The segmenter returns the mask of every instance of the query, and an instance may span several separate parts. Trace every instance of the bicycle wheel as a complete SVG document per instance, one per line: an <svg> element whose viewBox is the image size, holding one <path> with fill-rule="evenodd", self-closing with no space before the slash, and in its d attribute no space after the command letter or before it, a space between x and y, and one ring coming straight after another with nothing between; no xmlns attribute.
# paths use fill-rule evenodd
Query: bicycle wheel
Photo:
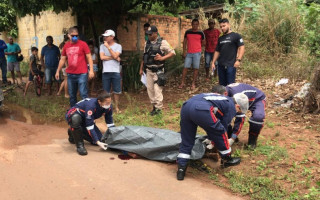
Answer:
<svg viewBox="0 0 320 200"><path fill-rule="evenodd" d="M38 74L34 79L34 83L35 91L37 96L41 96L41 78Z"/></svg>

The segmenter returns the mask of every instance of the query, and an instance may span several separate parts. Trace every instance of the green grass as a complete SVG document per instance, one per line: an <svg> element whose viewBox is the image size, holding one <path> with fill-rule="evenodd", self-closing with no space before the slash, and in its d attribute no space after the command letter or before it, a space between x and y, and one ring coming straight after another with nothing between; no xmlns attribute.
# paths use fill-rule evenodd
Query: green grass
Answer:
<svg viewBox="0 0 320 200"><path fill-rule="evenodd" d="M305 199L312 200L318 200L320 197L320 182L317 182L317 187L312 187L309 189L309 193L305 194L304 197Z"/></svg>
<svg viewBox="0 0 320 200"><path fill-rule="evenodd" d="M275 183L274 179L266 177L259 177L245 175L241 172L237 172L232 170L231 171L224 174L228 179L230 185L230 189L235 192L244 195L250 195L251 199L259 200L274 199L282 199L287 196L287 193L281 189L279 185Z"/></svg>
<svg viewBox="0 0 320 200"><path fill-rule="evenodd" d="M287 149L276 145L274 147L271 142L267 142L265 145L258 145L256 149L253 151L253 155L263 155L267 157L267 160L265 161L278 161L283 160L287 158L288 158L288 154Z"/></svg>
<svg viewBox="0 0 320 200"><path fill-rule="evenodd" d="M275 124L273 122L267 121L266 124L267 127L270 128L274 128Z"/></svg>
<svg viewBox="0 0 320 200"><path fill-rule="evenodd" d="M51 98L55 100L48 100L48 98L40 96L40 97L28 94L28 95L25 99L22 92L14 91L13 91L6 95L6 99L9 103L16 104L23 107L31 110L36 113L37 113L47 121L62 121L64 120L64 116L67 109L66 109L65 105L69 105L69 100L61 96L59 97L53 97ZM29 93L33 92L30 87L30 89Z"/></svg>
<svg viewBox="0 0 320 200"><path fill-rule="evenodd" d="M145 126L150 127L163 128L172 129L177 131L181 128L179 127L180 115L178 111L177 113L177 109L173 108L174 104L170 104L169 109L167 110L163 110L161 114L153 116L150 115L150 109L149 111L146 104L146 107L140 106L140 107L135 105L139 105L138 104L137 100L128 94L126 94L125 97L127 100L127 105L126 109L124 109L122 113L114 115L114 120L116 124L126 125ZM170 128L168 128L168 125L170 125Z"/></svg>

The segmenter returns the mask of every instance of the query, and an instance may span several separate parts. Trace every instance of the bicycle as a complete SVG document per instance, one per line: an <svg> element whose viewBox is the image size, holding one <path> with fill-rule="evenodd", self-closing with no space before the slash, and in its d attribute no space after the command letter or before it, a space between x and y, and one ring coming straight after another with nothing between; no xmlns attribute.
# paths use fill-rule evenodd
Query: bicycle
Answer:
<svg viewBox="0 0 320 200"><path fill-rule="evenodd" d="M41 96L41 92L43 83L43 77L38 73L34 75L33 83L35 88L35 91L37 96ZM41 70L41 65L37 65L37 66L39 70L40 72Z"/></svg>

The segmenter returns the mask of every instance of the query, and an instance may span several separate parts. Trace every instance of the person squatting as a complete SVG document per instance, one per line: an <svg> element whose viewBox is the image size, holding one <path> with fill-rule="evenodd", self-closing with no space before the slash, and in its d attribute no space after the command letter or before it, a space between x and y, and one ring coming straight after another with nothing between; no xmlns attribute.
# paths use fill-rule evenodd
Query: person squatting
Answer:
<svg viewBox="0 0 320 200"><path fill-rule="evenodd" d="M99 93L97 98L87 98L80 101L67 111L65 118L68 123L70 127L68 131L69 138L68 139L71 144L75 144L79 155L88 155L87 150L85 149L83 140L87 141L94 145L96 144L106 151L108 145L100 141L102 136L102 135L98 127L96 125L94 121L104 115L106 124L107 124L108 128L115 126L113 122L113 117L112 115L113 111L111 102L111 98L110 94L105 91Z"/></svg>
<svg viewBox="0 0 320 200"><path fill-rule="evenodd" d="M249 120L249 128L248 147L253 149L256 147L257 139L263 127L264 123L265 113L266 101L266 97L264 93L259 89L247 84L241 83L233 83L225 87L221 85L213 86L213 92L225 95L231 97L237 94L243 93L248 97L249 109L252 113L252 115ZM229 142L231 146L235 141L236 141L245 121L245 117L246 117L245 113L237 113L233 128L229 124L228 131Z"/></svg>
<svg viewBox="0 0 320 200"><path fill-rule="evenodd" d="M246 113L248 109L248 97L242 93L235 94L233 98L215 93L202 93L204 94L199 94L186 101L181 108L181 119L180 123L181 131L181 137L182 141L180 145L179 154L177 157L178 168L177 175L177 180L183 180L186 172L192 149L194 145L197 128L199 126L205 130L210 140L213 141L215 146L218 150L221 157L221 165L224 167L233 166L239 164L241 160L239 157L231 157L231 148L229 144L227 133L227 128L233 118L235 117L236 113Z"/></svg>

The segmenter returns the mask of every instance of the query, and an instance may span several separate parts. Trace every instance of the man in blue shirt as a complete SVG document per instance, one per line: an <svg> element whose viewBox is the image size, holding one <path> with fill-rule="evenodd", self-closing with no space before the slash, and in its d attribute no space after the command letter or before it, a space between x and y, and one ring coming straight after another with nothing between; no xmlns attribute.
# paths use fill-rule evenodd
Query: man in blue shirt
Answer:
<svg viewBox="0 0 320 200"><path fill-rule="evenodd" d="M7 61L8 69L11 73L13 81L13 84L15 84L15 75L14 71L16 71L20 79L21 84L22 82L22 76L20 70L20 64L17 60L17 55L22 52L21 51L20 46L16 43L13 42L13 38L11 37L9 37L9 42L7 45L7 49L5 49L5 55L7 55Z"/></svg>
<svg viewBox="0 0 320 200"><path fill-rule="evenodd" d="M41 58L40 58L42 66L46 67L45 68L45 83L47 84L48 90L48 95L51 95L52 79L52 78L56 81L57 85L57 89L59 89L59 82L55 79L55 75L58 67L60 56L60 52L59 48L55 45L53 43L53 37L51 36L47 36L46 38L47 44L42 49L41 54Z"/></svg>
<svg viewBox="0 0 320 200"><path fill-rule="evenodd" d="M7 75L6 77L7 71L7 63L5 55L4 50L8 48L7 47L6 43L2 40L0 38L0 66L2 73L2 80L3 84L6 84L7 82ZM1 36L1 32L0 34Z"/></svg>

